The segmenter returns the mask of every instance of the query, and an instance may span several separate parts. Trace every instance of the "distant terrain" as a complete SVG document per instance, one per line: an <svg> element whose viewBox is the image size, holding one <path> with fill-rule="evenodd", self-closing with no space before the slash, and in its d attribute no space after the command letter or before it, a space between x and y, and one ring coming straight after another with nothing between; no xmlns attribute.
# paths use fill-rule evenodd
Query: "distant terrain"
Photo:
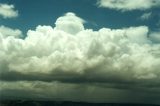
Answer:
<svg viewBox="0 0 160 106"><path fill-rule="evenodd" d="M146 104L138 104L122 103L94 103L78 102L70 102L66 101L62 102L58 101L33 101L17 100L13 100L9 101L3 100L4 101L0 101L0 106L158 106L160 105Z"/></svg>

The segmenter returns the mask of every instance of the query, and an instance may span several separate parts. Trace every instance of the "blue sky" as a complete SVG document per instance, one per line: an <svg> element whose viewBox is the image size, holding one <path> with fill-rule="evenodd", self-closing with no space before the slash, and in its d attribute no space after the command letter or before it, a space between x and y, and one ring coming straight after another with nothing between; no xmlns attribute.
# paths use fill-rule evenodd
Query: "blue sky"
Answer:
<svg viewBox="0 0 160 106"><path fill-rule="evenodd" d="M67 12L73 12L75 13L80 17L87 21L86 22L85 27L87 28L91 28L97 30L103 27L116 28L122 28L132 26L137 26L144 25L148 26L151 30L156 30L160 28L157 24L159 20L160 17L159 8L153 8L146 10L136 10L123 12L111 9L97 7L97 1L95 0L82 0L78 1L72 0L62 0L64 1L58 0L42 0L38 1L28 0L1 0L2 3L14 4L16 9L19 11L19 15L17 18L11 19L2 19L1 17L0 24L2 24L11 27L20 29L21 30L25 33L30 29L35 29L36 26L41 25L50 25L54 26L54 24L57 18ZM143 14L148 12L152 12L152 16L149 19L145 20L141 20L139 19Z"/></svg>
<svg viewBox="0 0 160 106"><path fill-rule="evenodd" d="M7 100L11 98L18 99L29 99L73 101L100 102L113 102L118 103L122 102L129 103L137 103L160 104L160 69L159 71L160 62L160 0L0 0L0 86L0 97Z"/></svg>

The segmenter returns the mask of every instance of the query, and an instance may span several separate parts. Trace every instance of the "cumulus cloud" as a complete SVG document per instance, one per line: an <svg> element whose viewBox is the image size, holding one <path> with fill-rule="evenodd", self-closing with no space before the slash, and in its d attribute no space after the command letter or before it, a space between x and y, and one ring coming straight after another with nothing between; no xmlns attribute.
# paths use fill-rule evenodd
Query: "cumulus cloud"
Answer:
<svg viewBox="0 0 160 106"><path fill-rule="evenodd" d="M99 100L98 101L108 100L105 98L108 98L104 92L113 91L114 97L109 98L112 100L121 100L122 94L124 95L124 92L127 96L123 100L130 101L134 100L126 100L132 92L140 92L140 94L145 94L138 100L148 101L147 96L143 97L145 95L149 95L154 92L151 96L155 99L154 103L160 95L155 95L159 92L160 82L160 71L159 73L160 58L158 54L160 53L160 47L159 43L154 44L149 35L149 30L147 26L142 26L119 29L102 28L97 31L93 31L92 29L85 29L83 25L85 21L77 16L73 13L68 13L63 16L59 17L55 23L55 27L49 26L39 26L34 30L29 30L25 39L21 39L17 37L7 36L3 33L0 34L0 80L1 84L0 91L5 93L2 95L14 96L14 93L8 93L14 91L19 92L24 91L30 97L28 92L34 92L31 97L50 98L58 98L70 100L74 100L75 97L78 100L85 100L81 99L85 97L89 101ZM43 87L47 88L49 92L47 94ZM96 99L89 97L93 97L98 96ZM85 95L80 96L83 92ZM120 97L115 99L117 95ZM18 95L21 97L24 95Z"/></svg>
<svg viewBox="0 0 160 106"><path fill-rule="evenodd" d="M13 18L18 16L18 11L16 10L15 9L14 5L10 4L12 5L6 4L4 4L0 3L0 16L2 16L4 18Z"/></svg>
<svg viewBox="0 0 160 106"><path fill-rule="evenodd" d="M22 32L18 29L13 29L2 25L1 27L0 25L0 35L4 37L12 36L17 37L21 37L22 36Z"/></svg>
<svg viewBox="0 0 160 106"><path fill-rule="evenodd" d="M112 9L124 11L139 10L144 10L149 9L155 7L159 7L160 5L160 1L158 0L98 0L97 4L98 4L99 7L102 7Z"/></svg>

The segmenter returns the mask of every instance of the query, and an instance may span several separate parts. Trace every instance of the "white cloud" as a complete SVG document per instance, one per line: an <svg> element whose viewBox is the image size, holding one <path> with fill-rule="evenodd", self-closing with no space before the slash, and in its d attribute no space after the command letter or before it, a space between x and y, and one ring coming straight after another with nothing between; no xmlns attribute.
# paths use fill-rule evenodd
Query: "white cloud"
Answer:
<svg viewBox="0 0 160 106"><path fill-rule="evenodd" d="M150 35L151 40L156 43L160 43L160 32L152 32Z"/></svg>
<svg viewBox="0 0 160 106"><path fill-rule="evenodd" d="M142 20L149 20L147 19L151 18L152 14L152 12L148 12L148 13L141 14L143 15L139 18Z"/></svg>
<svg viewBox="0 0 160 106"><path fill-rule="evenodd" d="M22 32L18 29L12 29L8 27L2 25L1 27L0 25L0 35L4 37L12 36L17 37L21 37L22 36Z"/></svg>
<svg viewBox="0 0 160 106"><path fill-rule="evenodd" d="M4 18L13 18L18 16L18 11L16 10L15 9L14 5L4 4L0 3L0 16L2 16Z"/></svg>
<svg viewBox="0 0 160 106"><path fill-rule="evenodd" d="M82 19L78 17L73 13L70 12L70 13L65 14L65 16L58 18L56 22L55 23L56 27L55 28L59 30L62 30L69 33L74 34L75 34L83 30L84 30L84 28L83 23L86 22Z"/></svg>
<svg viewBox="0 0 160 106"><path fill-rule="evenodd" d="M159 7L160 5L160 1L158 0L98 0L98 3L97 3L99 7L109 8L112 9L124 11L139 10L144 10L149 9L155 7Z"/></svg>
<svg viewBox="0 0 160 106"><path fill-rule="evenodd" d="M146 26L132 27L122 29L118 29L102 28L98 31L94 31L91 29L84 29L83 23L82 19L78 17L73 13L68 13L63 16L58 18L55 24L57 25L54 28L50 26L39 26L34 30L29 30L25 39L21 39L17 37L13 37L7 36L5 38L3 32L0 37L0 79L3 84L0 88L1 92L3 92L12 88L18 92L22 91L26 88L24 91L31 91L35 94L41 96L47 96L46 98L54 97L67 98L72 99L76 96L80 101L82 97L80 95L86 91L85 95L89 101L89 97L97 96L97 98L104 96L105 98L109 98L102 93L99 95L101 89L106 93L108 89L112 89L113 91L117 91L117 93L111 93L121 97L122 95L121 89L129 94L134 90L135 92L138 91L142 94L153 92L159 92L160 80L159 78L160 74L159 69L160 61L160 57L156 54L160 52L160 45L152 43L152 40L148 36L149 29ZM49 90L49 93L44 93L47 91L42 88L46 85ZM13 81L30 81L23 84ZM60 94L68 95L67 92L71 93L71 96L63 96ZM39 84L36 84L35 81L44 81ZM84 84L88 85L86 89L83 89ZM151 96L154 98L157 98L156 94ZM81 92L77 94L77 90L78 88ZM69 83L72 83L74 85L70 87ZM54 92L55 89L58 90L58 93ZM52 84L53 82L57 82L57 84ZM140 97L139 96L140 100L145 97ZM70 29L70 28L77 30L75 31ZM94 91L97 92L92 95ZM116 99L120 101L120 98ZM87 90L88 86L90 88ZM90 92L91 89L93 92ZM97 88L93 87L96 86ZM143 100L146 101L147 99Z"/></svg>

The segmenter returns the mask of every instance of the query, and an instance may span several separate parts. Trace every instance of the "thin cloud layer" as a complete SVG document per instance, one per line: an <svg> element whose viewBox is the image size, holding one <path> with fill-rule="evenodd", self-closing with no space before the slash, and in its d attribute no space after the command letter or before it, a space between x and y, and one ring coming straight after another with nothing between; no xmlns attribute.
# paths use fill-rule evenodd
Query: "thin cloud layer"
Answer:
<svg viewBox="0 0 160 106"><path fill-rule="evenodd" d="M18 11L16 10L15 9L14 5L10 4L12 5L6 4L4 4L0 3L0 16L2 16L4 18L13 18L18 16Z"/></svg>
<svg viewBox="0 0 160 106"><path fill-rule="evenodd" d="M144 10L149 9L155 7L159 7L160 5L160 1L158 0L98 0L97 3L99 7L109 8L112 9L124 11L140 10Z"/></svg>
<svg viewBox="0 0 160 106"><path fill-rule="evenodd" d="M140 92L140 94L149 95L154 92L155 93L150 96L156 99L150 103L158 101L156 100L160 95L156 95L157 91L159 94L160 80L160 74L159 70L160 60L160 47L159 43L154 43L148 34L149 30L147 26L132 27L121 29L117 29L103 28L97 31L93 31L92 29L85 29L83 25L85 21L77 16L73 13L68 13L63 16L59 17L55 23L55 27L49 26L39 26L34 30L29 30L25 39L17 38L19 37L5 35L6 33L1 32L0 37L0 77L1 83L0 92L3 92L3 95L14 96L13 91L18 92L23 92L28 95L25 97L30 98L38 97L41 98L59 98L67 100L80 100L95 101L93 100L103 101L107 98L114 100L121 101L122 94L126 93L126 95L123 99L127 101L134 101L127 99L131 92ZM113 91L114 97L108 97L104 92L108 92ZM137 97L143 102L148 100L147 96L145 97ZM29 95L28 92L32 92L36 95ZM44 88L49 90L46 94ZM24 97L23 93L18 97ZM88 97L93 97L97 95L96 99ZM120 98L113 98L118 95ZM84 96L80 96L83 92ZM85 100L81 98L86 97ZM132 96L135 97L139 94ZM69 95L71 96L64 96Z"/></svg>

